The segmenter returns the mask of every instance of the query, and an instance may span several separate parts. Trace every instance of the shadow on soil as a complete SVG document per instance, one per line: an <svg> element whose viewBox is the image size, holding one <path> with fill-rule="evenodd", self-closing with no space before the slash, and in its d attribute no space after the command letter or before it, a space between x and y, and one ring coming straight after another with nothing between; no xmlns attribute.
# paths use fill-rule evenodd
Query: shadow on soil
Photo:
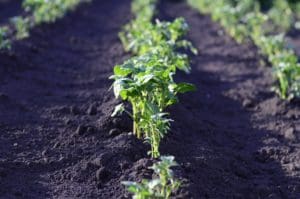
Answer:
<svg viewBox="0 0 300 199"><path fill-rule="evenodd" d="M283 170L283 155L292 160L291 151L297 149L286 143L278 129L268 125L268 120L276 120L272 117L268 118L268 113L260 109L264 101L274 100L278 98L267 89L273 81L269 69L262 69L257 67L258 57L247 55L247 51L256 51L251 47L239 46L225 36L218 36L219 27L211 22L209 17L200 15L195 11L191 9L184 3L173 3L164 0L160 5L161 18L171 20L176 16L184 16L191 27L189 38L199 48L200 54L193 59L192 73L187 75L179 73L177 77L178 81L194 83L198 87L198 92L186 94L180 98L181 103L172 108L171 115L175 121L172 125L172 131L162 147L164 154L173 154L184 168L184 174L190 184L188 188L192 198L300 198L300 180L295 173L289 173L292 177ZM213 46L214 42L220 45Z"/></svg>

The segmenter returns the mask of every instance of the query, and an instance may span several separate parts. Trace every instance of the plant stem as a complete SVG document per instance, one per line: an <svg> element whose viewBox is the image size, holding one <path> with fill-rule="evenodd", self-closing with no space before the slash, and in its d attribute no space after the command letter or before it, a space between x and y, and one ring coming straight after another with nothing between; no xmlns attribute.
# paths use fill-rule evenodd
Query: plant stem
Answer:
<svg viewBox="0 0 300 199"><path fill-rule="evenodd" d="M133 134L137 136L138 140L139 138L140 140L141 136L138 125L137 109L136 104L135 102L132 103L133 115Z"/></svg>

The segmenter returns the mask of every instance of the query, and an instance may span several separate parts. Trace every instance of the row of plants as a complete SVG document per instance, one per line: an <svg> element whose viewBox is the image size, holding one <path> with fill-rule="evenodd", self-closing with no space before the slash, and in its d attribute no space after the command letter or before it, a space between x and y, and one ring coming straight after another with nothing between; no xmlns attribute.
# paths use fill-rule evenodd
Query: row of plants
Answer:
<svg viewBox="0 0 300 199"><path fill-rule="evenodd" d="M276 84L273 89L279 94L282 99L292 100L292 99L300 97L300 65L297 56L294 51L286 45L285 37L285 33L278 33L278 30L286 30L294 24L297 17L297 14L291 11L298 9L300 4L295 1L293 5L286 1L282 0L273 2L273 7L269 8L269 11L263 12L262 5L263 7L262 1L244 0L237 1L233 0L218 0L214 1L206 0L188 0L189 4L203 13L211 14L212 19L220 23L233 38L239 43L251 40L255 45L259 47L261 54L267 57L269 63L273 66L274 76L276 80ZM275 19L273 13L277 13L280 13L280 19Z"/></svg>
<svg viewBox="0 0 300 199"><path fill-rule="evenodd" d="M125 112L133 119L133 134L151 145L151 149L148 154L153 158L159 158L162 159L151 167L157 176L157 178L150 180L144 180L140 183L134 182L123 182L127 187L129 192L133 193L133 198L138 199L169 198L174 191L179 188L180 182L173 177L173 173L171 167L176 165L173 156L160 156L159 146L162 139L169 131L171 122L170 115L166 110L169 106L178 102L178 94L196 90L194 85L187 83L178 83L174 81L174 76L179 69L189 74L191 69L189 63L189 58L187 54L179 51L188 50L196 54L197 51L188 40L183 39L188 30L188 26L183 18L178 18L171 22L161 21L157 19L153 21L156 10L157 0L133 0L132 5L132 11L135 17L131 22L124 26L119 35L125 50L132 53L134 55L122 64L114 66L114 74L109 78L114 80L113 87L115 96L131 104L131 110L126 110L123 102L116 106L112 116Z"/></svg>
<svg viewBox="0 0 300 199"><path fill-rule="evenodd" d="M291 28L297 28L297 21L299 20L300 14L300 5L299 0L255 0L253 1L258 3L260 7L260 11L266 14L272 22L272 27L276 29L274 30L281 31L286 31L290 29Z"/></svg>
<svg viewBox="0 0 300 199"><path fill-rule="evenodd" d="M75 8L80 3L85 2L90 0L50 0L52 1L46 0L25 0L22 2L22 6L25 12L24 16L18 16L11 18L9 24L0 28L0 49L11 49L11 42L14 40L18 40L23 39L29 36L30 29L42 23L49 23L53 22L62 17L69 11Z"/></svg>

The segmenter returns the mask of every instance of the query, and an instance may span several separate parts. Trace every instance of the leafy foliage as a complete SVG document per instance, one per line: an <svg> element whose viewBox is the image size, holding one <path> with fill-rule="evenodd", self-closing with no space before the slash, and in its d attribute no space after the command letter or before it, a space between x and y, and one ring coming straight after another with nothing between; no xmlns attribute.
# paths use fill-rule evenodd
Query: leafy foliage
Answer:
<svg viewBox="0 0 300 199"><path fill-rule="evenodd" d="M174 156L162 156L160 161L152 166L153 167L149 167L155 172L157 178L150 180L143 179L141 183L126 181L121 183L126 186L129 192L133 193L133 198L136 199L166 199L170 198L171 194L178 189L180 185L180 181L176 180L174 177L173 172L170 168L177 165L177 164L174 160Z"/></svg>
<svg viewBox="0 0 300 199"><path fill-rule="evenodd" d="M159 145L161 140L170 128L170 123L172 120L168 118L169 114L165 112L166 107L178 102L177 94L195 90L194 85L183 83L178 84L174 81L173 77L178 69L186 72L190 72L189 60L186 54L176 51L181 48L188 49L197 54L197 51L188 40L182 39L188 30L188 26L183 18L178 18L171 22L162 22L158 20L154 23L151 22L155 11L155 0L144 1L140 0L135 0L132 5L133 11L136 15L135 19L124 27L123 31L119 35L125 49L137 55L126 61L121 65L114 66L114 75L109 78L114 79L113 85L115 96L121 98L130 102L132 106L132 114L128 114L133 118L133 133L139 138L144 138L151 146L150 154L154 157L159 157ZM116 107L113 115L124 110L120 105Z"/></svg>
<svg viewBox="0 0 300 199"><path fill-rule="evenodd" d="M68 11L75 8L80 2L83 2L80 0L50 0L52 1L46 0L26 0L23 2L23 6L26 11L32 13L34 20L36 24L39 24L43 22L53 22L59 18L63 17L67 11Z"/></svg>
<svg viewBox="0 0 300 199"><path fill-rule="evenodd" d="M8 32L8 28L6 27L0 27L0 49L10 49L11 47L11 43L9 39L7 39Z"/></svg>
<svg viewBox="0 0 300 199"><path fill-rule="evenodd" d="M279 0L272 1L271 6L266 13L262 12L261 5L265 7L269 6L266 1L240 0L241 1L229 0L218 0L214 1L204 0L189 0L189 3L194 7L206 13L210 13L213 19L221 23L221 24L227 31L227 32L239 42L244 42L250 39L259 47L262 54L266 56L274 68L274 76L277 81L276 86L274 90L284 99L300 98L299 87L300 89L300 72L299 74L300 66L294 52L286 47L284 38L284 34L275 34L273 33L279 30L288 30L295 21L295 16L293 11L299 2L295 2Z"/></svg>
<svg viewBox="0 0 300 199"><path fill-rule="evenodd" d="M29 36L29 32L31 28L42 23L49 23L53 22L62 17L69 11L75 8L80 3L85 2L91 0L32 0L24 0L22 4L24 9L27 13L25 17L21 16L14 17L10 20L10 24L14 32L8 36L7 31L8 33L8 27L0 27L0 49L9 49L11 45L12 40L17 40L25 38Z"/></svg>
<svg viewBox="0 0 300 199"><path fill-rule="evenodd" d="M29 30L31 25L30 23L30 19L25 17L15 17L11 19L12 24L13 24L16 30L16 37L17 39L21 39L25 38L29 36Z"/></svg>

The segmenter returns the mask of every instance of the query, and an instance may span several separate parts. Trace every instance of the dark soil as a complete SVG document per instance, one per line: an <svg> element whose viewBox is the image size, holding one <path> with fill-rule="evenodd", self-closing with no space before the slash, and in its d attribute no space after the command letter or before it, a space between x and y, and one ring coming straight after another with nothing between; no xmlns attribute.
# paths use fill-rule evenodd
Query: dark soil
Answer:
<svg viewBox="0 0 300 199"><path fill-rule="evenodd" d="M211 22L210 17L201 15L191 9L184 3L173 4L165 1L161 6L161 11L167 20L181 15L186 18L191 28L189 37L200 51L199 55L193 59L193 72L189 75L180 74L177 80L191 82L197 85L199 91L183 96L180 104L173 108L172 115L175 120L172 132L163 147L165 152L175 155L185 171L185 176L190 182L189 190L193 198L300 198L300 113L299 104L283 102L270 90L273 84L271 68L260 65L260 56L252 45L238 45L232 39L225 35L223 30L216 24Z"/></svg>
<svg viewBox="0 0 300 199"><path fill-rule="evenodd" d="M12 17L14 17L20 15L22 12L22 5L21 7L22 1L18 0L0 0L0 24L6 23Z"/></svg>
<svg viewBox="0 0 300 199"><path fill-rule="evenodd" d="M128 117L110 118L113 108L118 102L109 89L112 82L108 78L112 73L112 67L130 57L123 50L117 36L121 26L130 20L130 0L117 0L103 1L95 0L90 4L86 4L56 23L38 27L33 30L29 39L15 43L12 52L0 52L0 198L7 199L22 198L28 199L61 198L124 198L125 191L120 182L124 180L135 180L149 177L153 174L146 168L153 163L146 155L148 147L128 133L131 128L131 121ZM178 81L192 82L198 87L198 91L181 96L181 103L171 108L171 114L175 121L172 125L172 129L162 145L162 153L175 156L180 165L176 170L176 174L185 180L184 187L179 194L180 198L300 198L300 113L299 104L282 102L270 89L273 82L270 67L260 65L260 56L252 45L239 45L226 35L218 25L212 22L208 16L202 16L182 2L176 3L165 1L160 5L161 18L170 20L178 16L184 16L191 27L189 37L200 51L199 55L193 58L193 72L188 75L179 72L177 77Z"/></svg>

